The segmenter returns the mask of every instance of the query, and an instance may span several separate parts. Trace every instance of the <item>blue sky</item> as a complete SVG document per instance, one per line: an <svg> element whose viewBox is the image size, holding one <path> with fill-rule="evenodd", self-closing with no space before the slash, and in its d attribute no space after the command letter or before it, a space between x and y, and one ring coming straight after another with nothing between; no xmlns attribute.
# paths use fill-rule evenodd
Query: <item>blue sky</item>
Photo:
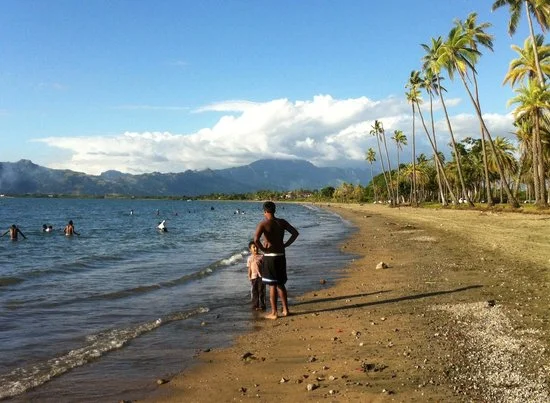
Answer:
<svg viewBox="0 0 550 403"><path fill-rule="evenodd" d="M412 69L419 69L423 51L419 44L430 42L431 37L446 36L456 18L465 19L472 10L478 13L478 22L491 22L495 52L485 51L478 66L482 106L494 135L511 136L511 109L506 106L513 90L501 85L511 59L515 57L510 44L522 45L528 33L524 15L513 39L507 34L508 9L491 12L492 1L467 0L303 1L277 0L194 1L110 0L1 0L0 29L0 161L30 160L41 165L96 174L111 168L130 173L183 171L187 169L222 168L246 164L262 158L304 158L320 166L365 166L364 152L376 142L369 132L374 119L382 120L387 131L402 130L411 139L411 111L404 98L404 86ZM446 81L451 118L459 137L478 136L478 125L469 102L460 84ZM431 153L422 132L417 134L420 152ZM448 134L443 125L439 125L440 144L448 144ZM401 161L411 160L407 147Z"/></svg>

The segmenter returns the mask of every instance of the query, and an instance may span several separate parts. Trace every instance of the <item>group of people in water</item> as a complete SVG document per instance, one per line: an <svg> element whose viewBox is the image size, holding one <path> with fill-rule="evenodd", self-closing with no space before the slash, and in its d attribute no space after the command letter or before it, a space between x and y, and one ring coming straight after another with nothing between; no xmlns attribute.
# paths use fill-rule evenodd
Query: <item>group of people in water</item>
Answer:
<svg viewBox="0 0 550 403"><path fill-rule="evenodd" d="M4 237L5 235L9 234L9 238L13 241L17 241L20 234L25 240L27 238L19 228L16 224L12 224L0 237ZM80 233L76 232L73 221L69 220L68 224L64 227L63 231L64 235L69 236L76 235L80 236ZM54 232L53 225L43 224L42 228L42 232Z"/></svg>
<svg viewBox="0 0 550 403"><path fill-rule="evenodd" d="M247 261L248 277L252 287L252 300L253 308L260 310L266 310L265 291L266 285L270 285L269 296L271 312L265 316L269 319L275 319L279 316L277 308L277 299L281 298L282 308L282 317L290 314L288 306L286 284L287 278L285 249L291 245L297 238L300 232L284 219L275 217L276 206L273 202L269 201L263 204L264 219L257 226L253 239L248 245L251 254ZM16 241L20 234L24 239L28 238L14 223L1 236L9 235L11 240ZM80 235L75 229L73 221L69 220L63 231L65 236ZM166 220L159 222L157 227L160 232L168 232ZM53 225L43 224L42 232L54 232ZM286 241L284 240L285 232L289 232L290 236ZM133 209L129 214L133 215Z"/></svg>

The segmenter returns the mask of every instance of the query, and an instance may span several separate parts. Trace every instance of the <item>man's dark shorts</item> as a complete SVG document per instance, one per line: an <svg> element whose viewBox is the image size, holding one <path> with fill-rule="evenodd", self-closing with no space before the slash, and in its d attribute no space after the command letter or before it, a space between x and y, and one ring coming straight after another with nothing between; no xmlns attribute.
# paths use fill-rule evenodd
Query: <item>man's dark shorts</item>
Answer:
<svg viewBox="0 0 550 403"><path fill-rule="evenodd" d="M262 281L267 284L274 285L285 285L287 281L286 264L286 256L283 254L268 254L270 253L264 255L262 269L261 268Z"/></svg>

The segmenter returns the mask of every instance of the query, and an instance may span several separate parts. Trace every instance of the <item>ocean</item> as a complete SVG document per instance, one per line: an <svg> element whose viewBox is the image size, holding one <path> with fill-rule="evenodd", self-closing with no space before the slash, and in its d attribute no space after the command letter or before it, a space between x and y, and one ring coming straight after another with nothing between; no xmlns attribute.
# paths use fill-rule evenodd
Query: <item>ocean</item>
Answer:
<svg viewBox="0 0 550 403"><path fill-rule="evenodd" d="M157 378L168 378L193 366L197 352L228 345L237 334L254 329L255 322L262 319L250 308L250 286L246 272L247 245L263 215L260 202L115 199L1 198L0 203L0 233L15 223L28 238L13 242L7 235L0 239L0 398L12 402L34 401L47 402L110 402L125 399L139 399L155 388ZM335 280L352 257L339 251L339 243L353 231L352 226L338 215L311 205L286 203L277 203L277 216L286 219L300 231L299 239L287 249L289 302L292 310L293 297L321 287L320 279ZM69 220L73 220L78 236L65 237L62 230ZM155 228L161 220L166 220L168 232L160 232ZM53 225L53 233L42 232L42 224Z"/></svg>

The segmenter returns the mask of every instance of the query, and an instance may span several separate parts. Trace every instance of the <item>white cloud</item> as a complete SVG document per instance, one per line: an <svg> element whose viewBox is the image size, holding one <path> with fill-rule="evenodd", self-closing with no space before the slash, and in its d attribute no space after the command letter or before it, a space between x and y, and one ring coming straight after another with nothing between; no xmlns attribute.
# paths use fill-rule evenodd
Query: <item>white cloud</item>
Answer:
<svg viewBox="0 0 550 403"><path fill-rule="evenodd" d="M71 158L48 165L53 168L63 168L95 174L111 169L132 173L157 172L179 172L189 169L218 169L247 164L262 158L295 158L306 159L319 166L366 166L364 160L365 151L372 146L377 152L376 139L369 134L374 120L379 119L383 123L388 137L390 153L395 153L390 137L395 129L403 130L410 140L412 123L411 108L404 99L390 98L377 101L365 97L346 99L335 99L328 95L319 95L310 100L291 101L287 99L278 99L265 102L231 101L216 103L199 108L194 113L214 112L223 114L214 125L188 134L177 134L166 132L127 132L113 136L63 137L49 137L35 140L55 148L66 150ZM475 115L463 115L450 116L458 139L468 136L478 136L479 126ZM512 130L512 117L488 113L486 117L489 127L499 135ZM418 119L417 118L417 153L432 154ZM449 141L445 121L438 121L440 145L446 146ZM407 162L410 152L406 147L400 161ZM457 105L460 100L453 100L448 106Z"/></svg>

